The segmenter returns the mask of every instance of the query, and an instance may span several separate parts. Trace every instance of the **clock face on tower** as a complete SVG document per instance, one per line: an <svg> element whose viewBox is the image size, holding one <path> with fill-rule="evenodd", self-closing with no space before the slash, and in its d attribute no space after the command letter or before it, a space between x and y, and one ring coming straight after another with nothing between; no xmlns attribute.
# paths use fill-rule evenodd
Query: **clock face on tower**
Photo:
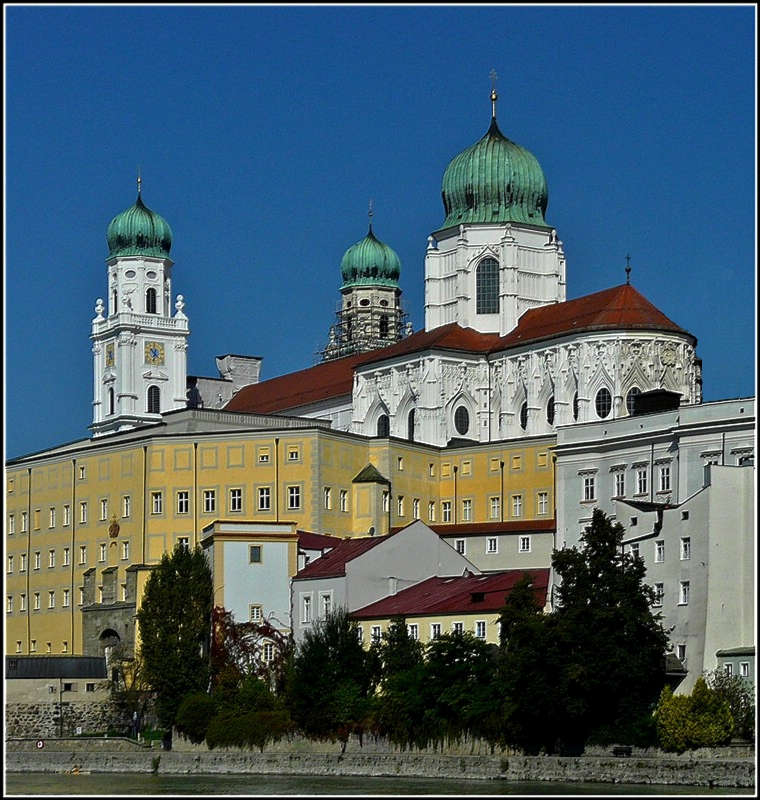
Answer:
<svg viewBox="0 0 760 800"><path fill-rule="evenodd" d="M145 362L149 364L158 365L164 364L164 348L163 344L155 342L147 342L145 345Z"/></svg>

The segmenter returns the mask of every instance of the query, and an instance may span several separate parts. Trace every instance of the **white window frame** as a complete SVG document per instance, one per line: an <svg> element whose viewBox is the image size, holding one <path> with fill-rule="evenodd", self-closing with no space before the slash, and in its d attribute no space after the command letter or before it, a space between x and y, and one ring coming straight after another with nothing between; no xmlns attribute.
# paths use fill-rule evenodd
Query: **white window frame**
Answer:
<svg viewBox="0 0 760 800"><path fill-rule="evenodd" d="M371 625L371 639L372 643L379 643L382 637L381 626L377 625Z"/></svg>
<svg viewBox="0 0 760 800"><path fill-rule="evenodd" d="M62 551L62 566L70 566L70 547L64 547Z"/></svg>
<svg viewBox="0 0 760 800"><path fill-rule="evenodd" d="M80 501L79 506L79 524L87 524L87 513L88 515L87 501Z"/></svg>
<svg viewBox="0 0 760 800"><path fill-rule="evenodd" d="M121 549L121 560L129 560L130 554L130 543L127 539L121 542L122 546Z"/></svg>
<svg viewBox="0 0 760 800"><path fill-rule="evenodd" d="M20 555L19 572L27 572L27 553L21 553Z"/></svg>
<svg viewBox="0 0 760 800"><path fill-rule="evenodd" d="M430 623L430 639L432 640L438 638L441 634L441 623Z"/></svg>
<svg viewBox="0 0 760 800"><path fill-rule="evenodd" d="M8 516L8 535L15 535L15 516L12 512Z"/></svg>
<svg viewBox="0 0 760 800"><path fill-rule="evenodd" d="M48 590L48 609L55 609L55 590Z"/></svg>
<svg viewBox="0 0 760 800"><path fill-rule="evenodd" d="M412 517L416 520L420 519L420 502L419 498L413 498L413 512Z"/></svg>
<svg viewBox="0 0 760 800"><path fill-rule="evenodd" d="M79 545L79 564L82 565L87 563L87 545Z"/></svg>
<svg viewBox="0 0 760 800"><path fill-rule="evenodd" d="M288 510L300 510L301 506L301 489L300 485L290 485L287 487L288 491Z"/></svg>
<svg viewBox="0 0 760 800"><path fill-rule="evenodd" d="M537 499L537 515L544 515L548 514L548 492L538 492Z"/></svg>
<svg viewBox="0 0 760 800"><path fill-rule="evenodd" d="M267 486L258 487L257 493L258 499L258 511L271 511L271 487Z"/></svg>
<svg viewBox="0 0 760 800"><path fill-rule="evenodd" d="M40 592L33 592L33 610L41 610L41 597Z"/></svg>
<svg viewBox="0 0 760 800"><path fill-rule="evenodd" d="M151 513L156 515L163 514L163 493L160 491L152 491L151 494Z"/></svg>
<svg viewBox="0 0 760 800"><path fill-rule="evenodd" d="M452 622L452 633L464 633L464 623L460 621Z"/></svg>
<svg viewBox="0 0 760 800"><path fill-rule="evenodd" d="M498 554L498 537L486 537L486 546L485 550L487 554Z"/></svg>
<svg viewBox="0 0 760 800"><path fill-rule="evenodd" d="M523 501L522 494L513 494L512 497L512 518L521 518L523 514Z"/></svg>
<svg viewBox="0 0 760 800"><path fill-rule="evenodd" d="M242 513L243 509L243 491L241 487L233 487L229 489L229 509L230 513Z"/></svg>
<svg viewBox="0 0 760 800"><path fill-rule="evenodd" d="M679 601L678 605L689 605L690 585L690 581L679 581Z"/></svg>
<svg viewBox="0 0 760 800"><path fill-rule="evenodd" d="M189 491L185 490L178 490L177 493L177 514L189 514Z"/></svg>
<svg viewBox="0 0 760 800"><path fill-rule="evenodd" d="M750 674L750 669L749 671L750 666L749 662L739 662L739 677L745 678L749 678Z"/></svg>
<svg viewBox="0 0 760 800"><path fill-rule="evenodd" d="M653 603L653 607L659 608L663 606L664 594L664 583L661 582L653 584L653 588L655 593L655 598Z"/></svg>
<svg viewBox="0 0 760 800"><path fill-rule="evenodd" d="M680 560L690 560L691 556L691 537L681 537L680 541L681 545L680 554Z"/></svg>
<svg viewBox="0 0 760 800"><path fill-rule="evenodd" d="M99 563L104 563L107 559L107 545L104 543L100 543L99 546L99 560L98 558Z"/></svg>
<svg viewBox="0 0 760 800"><path fill-rule="evenodd" d="M489 498L490 518L493 519L500 519L501 513L501 506L500 497L496 496L492 496Z"/></svg>
<svg viewBox="0 0 760 800"><path fill-rule="evenodd" d="M436 506L435 501L429 501L428 506L428 514L429 522L435 522L436 518Z"/></svg>
<svg viewBox="0 0 760 800"><path fill-rule="evenodd" d="M475 634L476 638L482 639L486 638L486 620L475 620Z"/></svg>
<svg viewBox="0 0 760 800"><path fill-rule="evenodd" d="M344 489L339 491L339 501L340 511L344 513L348 511L348 491ZM400 499L403 501L403 498Z"/></svg>
<svg viewBox="0 0 760 800"><path fill-rule="evenodd" d="M466 555L466 539L455 539L454 543L454 547L457 553L461 555Z"/></svg>
<svg viewBox="0 0 760 800"><path fill-rule="evenodd" d="M451 501L442 501L442 522L446 523L451 522Z"/></svg>
<svg viewBox="0 0 760 800"><path fill-rule="evenodd" d="M332 590L327 592L320 592L319 596L320 598L320 612L321 618L326 618L332 611Z"/></svg>
<svg viewBox="0 0 760 800"><path fill-rule="evenodd" d="M102 498L100 501L100 521L108 521L108 499Z"/></svg>
<svg viewBox="0 0 760 800"><path fill-rule="evenodd" d="M56 510L55 506L49 508L49 528L55 528L56 524Z"/></svg>
<svg viewBox="0 0 760 800"><path fill-rule="evenodd" d="M48 568L54 568L56 565L56 553L55 549L49 549L48 556Z"/></svg>
<svg viewBox="0 0 760 800"><path fill-rule="evenodd" d="M325 510L332 510L332 496L331 487L325 486L323 490L324 506Z"/></svg>
<svg viewBox="0 0 760 800"><path fill-rule="evenodd" d="M462 500L462 522L468 522L472 521L473 505L472 499L467 498Z"/></svg>
<svg viewBox="0 0 760 800"><path fill-rule="evenodd" d="M300 617L301 621L301 625L308 625L312 624L313 618L312 598L312 593L302 593L300 596L300 608L301 612Z"/></svg>
<svg viewBox="0 0 760 800"><path fill-rule="evenodd" d="M648 491L648 467L644 466L636 468L636 495L645 495Z"/></svg>
<svg viewBox="0 0 760 800"><path fill-rule="evenodd" d="M671 492L671 468L670 463L666 464L661 464L658 469L659 489L660 492Z"/></svg>
<svg viewBox="0 0 760 800"><path fill-rule="evenodd" d="M660 539L654 541L654 563L664 563L665 557L665 539Z"/></svg>
<svg viewBox="0 0 760 800"><path fill-rule="evenodd" d="M213 489L203 490L204 506L204 513L216 513L216 490Z"/></svg>
<svg viewBox="0 0 760 800"><path fill-rule="evenodd" d="M405 514L404 503L404 495L397 495L397 515L402 518Z"/></svg>
<svg viewBox="0 0 760 800"><path fill-rule="evenodd" d="M419 639L419 625L416 623L412 623L408 625L408 633L410 638L415 641Z"/></svg>
<svg viewBox="0 0 760 800"><path fill-rule="evenodd" d="M62 590L62 607L69 607L70 603L70 591L67 587Z"/></svg>
<svg viewBox="0 0 760 800"><path fill-rule="evenodd" d="M131 514L131 495L124 495L122 498L122 518L129 518Z"/></svg>
<svg viewBox="0 0 760 800"><path fill-rule="evenodd" d="M583 502L590 502L596 500L596 486L595 475L584 475L582 479L583 481Z"/></svg>
<svg viewBox="0 0 760 800"><path fill-rule="evenodd" d="M532 545L531 536L527 535L522 535L518 537L518 553L530 553L532 549Z"/></svg>
<svg viewBox="0 0 760 800"><path fill-rule="evenodd" d="M260 623L263 618L263 610L261 604L249 604L249 622L256 623Z"/></svg>
<svg viewBox="0 0 760 800"><path fill-rule="evenodd" d="M615 489L615 497L625 497L625 473L623 470L619 470L614 473Z"/></svg>

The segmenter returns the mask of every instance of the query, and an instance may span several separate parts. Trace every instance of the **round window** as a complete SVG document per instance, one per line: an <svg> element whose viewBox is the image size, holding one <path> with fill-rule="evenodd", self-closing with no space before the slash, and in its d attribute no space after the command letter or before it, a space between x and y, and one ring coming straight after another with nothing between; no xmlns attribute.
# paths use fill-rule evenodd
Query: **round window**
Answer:
<svg viewBox="0 0 760 800"><path fill-rule="evenodd" d="M469 413L466 407L460 406L455 410L454 421L455 427L458 433L465 436L468 432L470 423Z"/></svg>
<svg viewBox="0 0 760 800"><path fill-rule="evenodd" d="M130 269L125 271L125 277L130 279L135 277L137 275L136 274L135 270Z"/></svg>
<svg viewBox="0 0 760 800"><path fill-rule="evenodd" d="M381 300L380 302L380 306L383 307L387 307L388 305L388 301L386 300Z"/></svg>
<svg viewBox="0 0 760 800"><path fill-rule="evenodd" d="M369 299L364 298L359 301L359 305L363 307L369 306L371 304L370 303Z"/></svg>
<svg viewBox="0 0 760 800"><path fill-rule="evenodd" d="M156 272L152 271L149 271L145 274L147 278L152 280L156 278L157 277Z"/></svg>
<svg viewBox="0 0 760 800"><path fill-rule="evenodd" d="M527 402L524 402L521 407L520 412L520 426L522 430L527 430L528 414L528 407Z"/></svg>
<svg viewBox="0 0 760 800"><path fill-rule="evenodd" d="M547 421L550 426L554 426L555 414L555 400L553 396L548 399L546 415Z"/></svg>
<svg viewBox="0 0 760 800"><path fill-rule="evenodd" d="M605 418L609 415L612 407L612 398L609 391L605 386L598 391L595 400L595 406L598 417Z"/></svg>

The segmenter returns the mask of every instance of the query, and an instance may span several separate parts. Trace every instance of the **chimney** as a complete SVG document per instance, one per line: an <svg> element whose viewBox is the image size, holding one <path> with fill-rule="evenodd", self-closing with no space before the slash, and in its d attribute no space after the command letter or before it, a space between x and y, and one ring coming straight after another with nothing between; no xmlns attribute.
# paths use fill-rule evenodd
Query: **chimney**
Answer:
<svg viewBox="0 0 760 800"><path fill-rule="evenodd" d="M397 592L397 577L389 577L388 582L389 580L389 594L394 596Z"/></svg>

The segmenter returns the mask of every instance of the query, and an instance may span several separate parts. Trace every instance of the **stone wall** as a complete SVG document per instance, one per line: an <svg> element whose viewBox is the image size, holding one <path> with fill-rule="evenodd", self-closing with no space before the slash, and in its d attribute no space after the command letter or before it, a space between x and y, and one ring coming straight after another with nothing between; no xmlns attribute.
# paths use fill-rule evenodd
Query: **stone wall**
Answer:
<svg viewBox="0 0 760 800"><path fill-rule="evenodd" d="M85 734L102 733L109 730L117 722L125 729L129 726L129 722L112 703L100 700L91 702L37 703L6 703L5 708L5 732L7 737L31 737L36 740L64 736L74 736L80 733Z"/></svg>

